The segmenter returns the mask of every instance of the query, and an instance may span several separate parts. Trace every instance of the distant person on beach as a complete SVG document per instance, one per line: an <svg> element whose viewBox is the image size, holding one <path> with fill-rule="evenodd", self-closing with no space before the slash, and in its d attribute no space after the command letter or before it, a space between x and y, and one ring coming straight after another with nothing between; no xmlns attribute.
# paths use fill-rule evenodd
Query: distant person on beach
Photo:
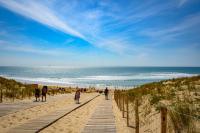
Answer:
<svg viewBox="0 0 200 133"><path fill-rule="evenodd" d="M47 86L43 86L42 91L42 102L43 100L43 96L45 99L46 102L46 95L48 90Z"/></svg>
<svg viewBox="0 0 200 133"><path fill-rule="evenodd" d="M36 102L39 101L40 101L40 90L37 86L37 88L35 88L35 94Z"/></svg>
<svg viewBox="0 0 200 133"><path fill-rule="evenodd" d="M106 88L104 92L105 96L105 99L108 100L108 95L109 91L107 87Z"/></svg>
<svg viewBox="0 0 200 133"><path fill-rule="evenodd" d="M79 104L80 94L80 90L78 88L75 93L75 95L74 99L76 102L76 104Z"/></svg>

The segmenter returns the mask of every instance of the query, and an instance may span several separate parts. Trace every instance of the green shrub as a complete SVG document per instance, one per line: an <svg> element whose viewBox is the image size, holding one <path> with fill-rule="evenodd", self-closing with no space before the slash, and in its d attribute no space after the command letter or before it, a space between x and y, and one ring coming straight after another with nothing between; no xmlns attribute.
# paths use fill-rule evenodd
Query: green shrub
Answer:
<svg viewBox="0 0 200 133"><path fill-rule="evenodd" d="M153 105L158 103L165 98L164 96L156 94L157 95L151 95L150 104Z"/></svg>

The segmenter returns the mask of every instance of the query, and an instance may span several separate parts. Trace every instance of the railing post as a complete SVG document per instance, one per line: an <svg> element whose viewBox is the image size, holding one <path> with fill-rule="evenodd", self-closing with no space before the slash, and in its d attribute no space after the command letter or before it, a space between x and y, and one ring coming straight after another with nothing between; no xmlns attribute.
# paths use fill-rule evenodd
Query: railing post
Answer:
<svg viewBox="0 0 200 133"><path fill-rule="evenodd" d="M127 101L129 101L128 97L129 98L127 94L126 98L127 102L126 109L127 107L126 111L127 109L127 126L129 126L129 102Z"/></svg>
<svg viewBox="0 0 200 133"><path fill-rule="evenodd" d="M121 112L120 107L120 92L118 92L118 107Z"/></svg>
<svg viewBox="0 0 200 133"><path fill-rule="evenodd" d="M122 96L123 96L122 98L123 100L122 111L123 119L124 117L124 111L125 109L124 108L124 92Z"/></svg>
<svg viewBox="0 0 200 133"><path fill-rule="evenodd" d="M120 111L122 111L121 104L121 91L119 94L119 105Z"/></svg>
<svg viewBox="0 0 200 133"><path fill-rule="evenodd" d="M138 99L136 97L135 104L135 118L136 128L135 133L139 133L139 113L138 106L139 108Z"/></svg>
<svg viewBox="0 0 200 133"><path fill-rule="evenodd" d="M31 95L32 91L32 87L28 88L29 89L28 92L28 96L30 100L32 93ZM26 87L25 89L27 89ZM35 88L34 87L34 89L35 89Z"/></svg>
<svg viewBox="0 0 200 133"><path fill-rule="evenodd" d="M118 106L118 92L116 92L116 98L117 108Z"/></svg>
<svg viewBox="0 0 200 133"><path fill-rule="evenodd" d="M20 91L21 89L21 99L23 99L23 88L21 86Z"/></svg>
<svg viewBox="0 0 200 133"><path fill-rule="evenodd" d="M15 90L14 92L15 88L12 88L12 95L13 101L14 103L15 95Z"/></svg>
<svg viewBox="0 0 200 133"><path fill-rule="evenodd" d="M3 101L3 89L0 83L0 87L1 93L0 91L1 94L0 99L0 103L4 102Z"/></svg>
<svg viewBox="0 0 200 133"><path fill-rule="evenodd" d="M161 133L166 133L167 131L167 108L161 107Z"/></svg>

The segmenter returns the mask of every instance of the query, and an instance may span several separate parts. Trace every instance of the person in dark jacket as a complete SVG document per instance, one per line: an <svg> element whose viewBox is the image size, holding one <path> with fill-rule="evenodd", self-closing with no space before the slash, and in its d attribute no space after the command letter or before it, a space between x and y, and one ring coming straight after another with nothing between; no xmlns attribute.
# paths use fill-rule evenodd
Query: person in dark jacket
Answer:
<svg viewBox="0 0 200 133"><path fill-rule="evenodd" d="M109 91L107 87L106 88L104 92L105 96L105 99L108 100L108 95Z"/></svg>
<svg viewBox="0 0 200 133"><path fill-rule="evenodd" d="M39 101L40 101L40 90L37 86L35 89L35 94L36 102Z"/></svg>
<svg viewBox="0 0 200 133"><path fill-rule="evenodd" d="M76 92L75 91L75 95L74 99L76 102L76 104L79 104L80 94L80 90L78 88Z"/></svg>
<svg viewBox="0 0 200 133"><path fill-rule="evenodd" d="M45 103L46 101L46 96L48 89L48 87L47 86L43 86L42 91L42 102L43 100L43 96L45 99Z"/></svg>

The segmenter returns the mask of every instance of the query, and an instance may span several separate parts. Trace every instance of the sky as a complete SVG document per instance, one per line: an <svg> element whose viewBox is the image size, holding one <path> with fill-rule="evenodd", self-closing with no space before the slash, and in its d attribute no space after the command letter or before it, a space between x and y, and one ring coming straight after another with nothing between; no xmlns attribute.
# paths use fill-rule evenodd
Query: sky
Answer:
<svg viewBox="0 0 200 133"><path fill-rule="evenodd" d="M0 0L0 66L54 66L77 67L100 66L200 66L200 0L169 0L165 1L157 0L68 0Z"/></svg>

